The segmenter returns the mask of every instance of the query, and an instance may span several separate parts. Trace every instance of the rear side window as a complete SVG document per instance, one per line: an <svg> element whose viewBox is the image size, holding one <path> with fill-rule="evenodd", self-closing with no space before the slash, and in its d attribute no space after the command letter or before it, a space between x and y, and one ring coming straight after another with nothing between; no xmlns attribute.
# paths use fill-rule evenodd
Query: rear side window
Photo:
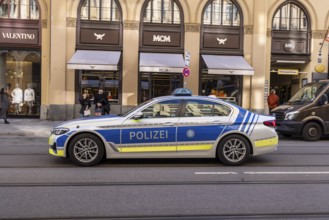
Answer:
<svg viewBox="0 0 329 220"><path fill-rule="evenodd" d="M221 104L214 102L198 100L188 100L186 103L185 108L185 112L184 116L187 117L207 117L211 116L215 117L222 116L226 116L230 115L231 111L232 111L231 108L223 104Z"/></svg>

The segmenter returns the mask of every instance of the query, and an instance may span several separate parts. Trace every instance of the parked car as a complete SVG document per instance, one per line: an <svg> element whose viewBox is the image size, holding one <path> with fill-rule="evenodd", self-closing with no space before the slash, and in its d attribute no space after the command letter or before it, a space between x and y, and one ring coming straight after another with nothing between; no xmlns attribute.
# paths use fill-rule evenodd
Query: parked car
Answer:
<svg viewBox="0 0 329 220"><path fill-rule="evenodd" d="M193 96L188 89L179 89L170 96L157 97L142 104L121 116L105 116L79 119L66 122L53 128L49 138L50 154L61 157L69 157L76 164L82 166L91 166L99 163L104 157L113 159L118 158L217 158L226 165L239 165L246 161L250 155L254 156L271 152L277 149L278 141L278 136L275 130L275 118L271 116L259 115L227 102L214 98L202 96Z"/></svg>

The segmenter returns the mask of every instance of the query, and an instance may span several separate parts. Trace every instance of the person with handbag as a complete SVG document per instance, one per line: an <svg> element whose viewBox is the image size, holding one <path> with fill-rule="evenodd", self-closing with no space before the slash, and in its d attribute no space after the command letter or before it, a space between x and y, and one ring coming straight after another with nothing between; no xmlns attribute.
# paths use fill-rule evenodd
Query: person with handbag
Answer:
<svg viewBox="0 0 329 220"><path fill-rule="evenodd" d="M7 124L9 124L9 121L7 119L7 111L10 105L10 103L8 95L5 89L3 88L1 88L0 93L0 117L4 119L4 123Z"/></svg>
<svg viewBox="0 0 329 220"><path fill-rule="evenodd" d="M104 115L109 114L110 109L110 105L109 104L107 95L104 92L103 88L99 88L98 93L94 95L95 112L98 112L100 109L101 107L101 115Z"/></svg>
<svg viewBox="0 0 329 220"><path fill-rule="evenodd" d="M85 91L82 95L82 96L79 100L79 101L81 105L80 111L79 112L81 117L87 117L91 115L91 109L90 111L91 106L91 102L89 98L87 93Z"/></svg>

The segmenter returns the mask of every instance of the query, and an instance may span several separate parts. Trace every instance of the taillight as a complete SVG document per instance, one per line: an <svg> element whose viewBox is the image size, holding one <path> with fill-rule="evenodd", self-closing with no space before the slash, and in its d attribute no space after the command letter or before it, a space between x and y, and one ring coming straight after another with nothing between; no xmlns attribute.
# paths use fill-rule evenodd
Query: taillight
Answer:
<svg viewBox="0 0 329 220"><path fill-rule="evenodd" d="M275 128L276 126L276 120L271 120L269 121L265 121L262 123L266 126Z"/></svg>

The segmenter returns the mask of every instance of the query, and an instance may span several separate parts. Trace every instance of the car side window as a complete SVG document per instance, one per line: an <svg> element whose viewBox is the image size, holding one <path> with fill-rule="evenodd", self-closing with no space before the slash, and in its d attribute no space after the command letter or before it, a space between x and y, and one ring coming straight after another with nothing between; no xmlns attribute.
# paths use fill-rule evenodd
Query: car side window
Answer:
<svg viewBox="0 0 329 220"><path fill-rule="evenodd" d="M176 114L178 110L179 104L179 100L166 100L168 101L164 101L156 103L148 107L142 111L143 114L143 118L159 118L176 117Z"/></svg>
<svg viewBox="0 0 329 220"><path fill-rule="evenodd" d="M213 102L207 101L196 100L186 101L185 112L185 117L200 117L219 116L228 116L231 112L231 108L225 105Z"/></svg>

